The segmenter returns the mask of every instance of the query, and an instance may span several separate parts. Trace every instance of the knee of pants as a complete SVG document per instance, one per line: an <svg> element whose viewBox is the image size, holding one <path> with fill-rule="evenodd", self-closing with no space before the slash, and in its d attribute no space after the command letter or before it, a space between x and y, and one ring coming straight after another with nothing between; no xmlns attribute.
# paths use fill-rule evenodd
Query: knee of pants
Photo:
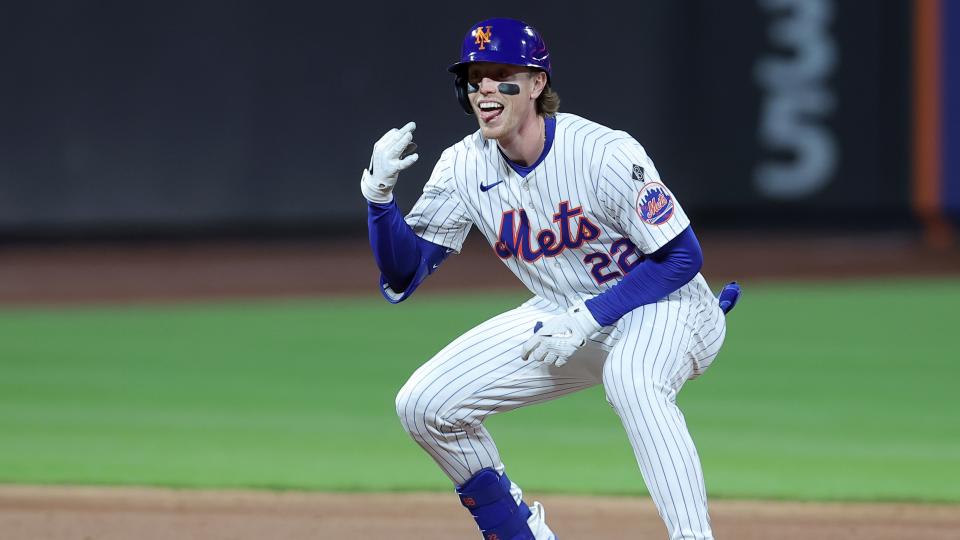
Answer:
<svg viewBox="0 0 960 540"><path fill-rule="evenodd" d="M433 399L429 396L423 394L412 381L408 381L400 390L396 398L396 409L398 417L405 431L412 436L417 437L429 436L438 437L443 433L452 431L456 427L454 422L449 419L449 407L442 408L441 400Z"/></svg>
<svg viewBox="0 0 960 540"><path fill-rule="evenodd" d="M616 409L629 408L632 404L637 403L641 405L657 401L672 402L676 400L677 388L669 381L664 381L647 378L630 372L625 372L615 369L604 369L603 380L607 401Z"/></svg>
<svg viewBox="0 0 960 540"><path fill-rule="evenodd" d="M409 380L400 390L397 394L395 404L398 417L404 429L408 434L412 432L417 421L414 412L417 400L412 388L411 382Z"/></svg>

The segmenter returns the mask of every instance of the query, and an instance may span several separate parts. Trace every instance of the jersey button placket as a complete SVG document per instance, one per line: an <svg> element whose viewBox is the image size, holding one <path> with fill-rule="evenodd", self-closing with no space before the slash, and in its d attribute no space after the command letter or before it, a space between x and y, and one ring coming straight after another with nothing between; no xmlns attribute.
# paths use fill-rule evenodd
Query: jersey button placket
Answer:
<svg viewBox="0 0 960 540"><path fill-rule="evenodd" d="M524 207L529 209L528 212L533 211L533 200L531 195L530 190L529 182L527 178L521 178L520 183L520 189L521 200Z"/></svg>
<svg viewBox="0 0 960 540"><path fill-rule="evenodd" d="M532 199L530 195L530 191L529 184L526 178L522 178L520 182L520 193L521 199L523 206L528 208L532 208Z"/></svg>
<svg viewBox="0 0 960 540"><path fill-rule="evenodd" d="M531 237L536 238L536 233L543 229L544 224L538 218L544 215L549 215L550 213L541 211L539 203L534 204L534 196L536 193L536 185L532 190L530 185L533 180L529 176L521 180L521 186L524 203L528 213L535 222L531 222ZM550 281L554 284L558 282L559 262L556 257L542 257L539 262L540 269L546 275L550 277ZM550 225L549 222L544 225L549 229ZM538 249L543 249L543 246L537 245Z"/></svg>

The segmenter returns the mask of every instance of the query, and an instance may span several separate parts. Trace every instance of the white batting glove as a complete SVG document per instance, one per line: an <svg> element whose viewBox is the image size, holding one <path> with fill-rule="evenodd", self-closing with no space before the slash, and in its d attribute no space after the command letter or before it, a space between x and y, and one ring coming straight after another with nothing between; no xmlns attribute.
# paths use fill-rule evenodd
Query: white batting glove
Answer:
<svg viewBox="0 0 960 540"><path fill-rule="evenodd" d="M369 168L364 170L361 180L361 191L367 200L374 203L387 204L393 200L392 192L400 171L404 170L411 166L417 161L416 144L412 142L413 135L416 125L413 121L398 129L392 129L381 137L374 146Z"/></svg>
<svg viewBox="0 0 960 540"><path fill-rule="evenodd" d="M541 361L561 367L581 346L585 345L586 340L600 329L601 325L597 322L583 302L569 308L566 313L554 317L546 321L527 341L523 346L521 352L521 359L526 360Z"/></svg>

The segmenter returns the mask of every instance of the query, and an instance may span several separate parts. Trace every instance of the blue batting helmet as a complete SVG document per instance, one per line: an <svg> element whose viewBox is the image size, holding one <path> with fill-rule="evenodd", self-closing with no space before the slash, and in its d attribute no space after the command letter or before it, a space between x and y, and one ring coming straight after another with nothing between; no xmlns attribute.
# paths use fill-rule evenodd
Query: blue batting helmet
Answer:
<svg viewBox="0 0 960 540"><path fill-rule="evenodd" d="M535 28L520 20L505 18L493 18L476 23L466 35L463 42L460 61L448 67L450 72L457 73L470 62L490 62L530 67L540 69L551 75L549 52L541 35Z"/></svg>
<svg viewBox="0 0 960 540"><path fill-rule="evenodd" d="M549 82L552 74L549 53L543 38L535 28L520 20L505 18L493 18L476 23L466 35L462 45L460 61L451 65L448 70L457 75L455 84L458 100L468 115L473 113L466 92L466 66L475 62L489 62L529 67L545 71Z"/></svg>

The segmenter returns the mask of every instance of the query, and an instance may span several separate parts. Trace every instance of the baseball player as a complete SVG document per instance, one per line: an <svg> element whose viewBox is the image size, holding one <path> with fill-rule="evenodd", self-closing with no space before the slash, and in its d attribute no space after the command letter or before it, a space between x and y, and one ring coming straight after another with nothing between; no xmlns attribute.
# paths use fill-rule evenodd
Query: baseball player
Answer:
<svg viewBox="0 0 960 540"><path fill-rule="evenodd" d="M641 145L630 136L572 114L558 113L559 97L552 87L550 56L540 33L520 20L497 18L474 24L464 39L460 61L450 66L462 110L477 117L479 129L443 152L415 207L403 218L392 194L399 172L415 164L414 122L388 132L375 144L369 168L362 173L361 190L368 202L369 235L385 298L394 304L407 298L452 253L458 253L471 226L476 226L502 261L534 295L520 306L484 322L456 339L418 369L398 393L395 405L403 427L452 480L464 506L471 512L486 540L553 540L540 503L525 504L520 487L508 478L495 442L483 424L487 416L549 400L599 384L622 421L649 490L672 539L712 539L700 460L675 399L684 382L705 372L718 353L725 335L725 314L738 300L737 284L726 286L718 302L700 273L702 254L688 218Z"/></svg>

